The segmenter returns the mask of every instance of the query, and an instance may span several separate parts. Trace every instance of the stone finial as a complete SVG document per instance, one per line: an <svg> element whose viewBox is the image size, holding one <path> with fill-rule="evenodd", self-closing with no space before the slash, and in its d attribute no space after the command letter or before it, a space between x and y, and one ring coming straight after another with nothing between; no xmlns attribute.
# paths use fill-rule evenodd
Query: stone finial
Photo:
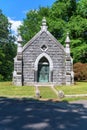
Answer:
<svg viewBox="0 0 87 130"><path fill-rule="evenodd" d="M22 38L20 34L17 39L18 44L19 43L22 43L23 39L22 41Z"/></svg>
<svg viewBox="0 0 87 130"><path fill-rule="evenodd" d="M21 53L22 51L22 47L21 43L18 43L17 53Z"/></svg>
<svg viewBox="0 0 87 130"><path fill-rule="evenodd" d="M66 46L65 50L67 55L69 56L70 54L70 48L69 44L70 42L69 33L67 33L67 36L65 42L66 42Z"/></svg>
<svg viewBox="0 0 87 130"><path fill-rule="evenodd" d="M46 24L46 19L47 18L43 17L42 22L41 31L47 31L48 26L47 28Z"/></svg>
<svg viewBox="0 0 87 130"><path fill-rule="evenodd" d="M47 18L43 17L42 22L42 26L46 26L46 19Z"/></svg>
<svg viewBox="0 0 87 130"><path fill-rule="evenodd" d="M22 52L22 44L21 44L23 40L22 39L21 35L19 35L17 39L18 45L17 52L20 53Z"/></svg>
<svg viewBox="0 0 87 130"><path fill-rule="evenodd" d="M66 43L70 43L69 33L67 33L67 36L65 41Z"/></svg>

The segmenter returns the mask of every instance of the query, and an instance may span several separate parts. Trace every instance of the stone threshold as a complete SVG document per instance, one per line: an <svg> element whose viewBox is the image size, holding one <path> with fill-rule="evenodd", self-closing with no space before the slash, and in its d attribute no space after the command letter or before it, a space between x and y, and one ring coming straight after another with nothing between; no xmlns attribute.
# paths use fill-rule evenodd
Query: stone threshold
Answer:
<svg viewBox="0 0 87 130"><path fill-rule="evenodd" d="M53 83L34 83L34 86L39 87L50 87L56 85Z"/></svg>

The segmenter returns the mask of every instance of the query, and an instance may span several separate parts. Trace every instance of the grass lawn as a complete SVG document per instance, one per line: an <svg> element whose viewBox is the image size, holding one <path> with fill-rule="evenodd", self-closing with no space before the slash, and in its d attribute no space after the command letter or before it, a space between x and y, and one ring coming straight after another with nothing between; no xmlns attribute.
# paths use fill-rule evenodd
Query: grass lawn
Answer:
<svg viewBox="0 0 87 130"><path fill-rule="evenodd" d="M0 82L0 96L7 97L34 97L35 95L35 88L30 86L28 87L29 86L16 87L18 86L13 86L11 82Z"/></svg>
<svg viewBox="0 0 87 130"><path fill-rule="evenodd" d="M87 94L87 82L77 82L75 85L71 86L56 86L55 88L58 90L62 90L63 91L65 95L69 95L80 94ZM60 99L63 101L64 100L65 101L69 101L82 100L87 100L87 97L83 96L85 97L76 97L70 98L66 98Z"/></svg>
<svg viewBox="0 0 87 130"><path fill-rule="evenodd" d="M64 93L65 95L70 94L68 95L73 94L87 94L87 82L77 82L76 85L70 86L60 86L54 87L58 90L60 90L64 91Z"/></svg>
<svg viewBox="0 0 87 130"><path fill-rule="evenodd" d="M35 98L35 88L31 86L23 86L21 87L13 86L11 82L0 82L0 97L13 97L13 98L17 97L22 98L20 97L25 97L30 98L28 97L32 98L31 97ZM68 95L73 94L87 94L87 82L77 82L76 85L70 86L58 86L54 87L57 89L55 90L60 90L64 91L65 96L66 95L70 94ZM50 87L39 87L41 98L42 99L58 99L57 95L56 95ZM75 98L64 98L60 100L70 101L75 100L86 99L87 101L87 97L77 97Z"/></svg>
<svg viewBox="0 0 87 130"><path fill-rule="evenodd" d="M64 98L59 101L64 101L68 102L80 100L87 100L87 97L75 97L71 98Z"/></svg>
<svg viewBox="0 0 87 130"><path fill-rule="evenodd" d="M41 98L52 98L50 99L59 98L57 96L50 87L39 87Z"/></svg>

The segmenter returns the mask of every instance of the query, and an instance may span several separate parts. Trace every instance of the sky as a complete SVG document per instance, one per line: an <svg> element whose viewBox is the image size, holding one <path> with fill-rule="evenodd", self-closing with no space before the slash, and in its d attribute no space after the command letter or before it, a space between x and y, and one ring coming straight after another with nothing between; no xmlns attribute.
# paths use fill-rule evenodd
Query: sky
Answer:
<svg viewBox="0 0 87 130"><path fill-rule="evenodd" d="M30 10L38 9L41 5L41 7L46 7L46 6L50 7L56 0L0 0L0 8L5 16L7 16L9 21L12 23L12 29L16 36L17 32L17 28L20 26L18 25L21 25L23 20L26 16L26 13Z"/></svg>

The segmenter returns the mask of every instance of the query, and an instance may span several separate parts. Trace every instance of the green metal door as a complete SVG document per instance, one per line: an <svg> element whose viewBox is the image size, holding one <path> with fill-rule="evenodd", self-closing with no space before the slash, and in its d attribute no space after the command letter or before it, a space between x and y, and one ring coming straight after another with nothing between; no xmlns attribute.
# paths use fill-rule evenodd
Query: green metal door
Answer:
<svg viewBox="0 0 87 130"><path fill-rule="evenodd" d="M47 64L39 64L38 67L38 82L49 82L49 65Z"/></svg>

